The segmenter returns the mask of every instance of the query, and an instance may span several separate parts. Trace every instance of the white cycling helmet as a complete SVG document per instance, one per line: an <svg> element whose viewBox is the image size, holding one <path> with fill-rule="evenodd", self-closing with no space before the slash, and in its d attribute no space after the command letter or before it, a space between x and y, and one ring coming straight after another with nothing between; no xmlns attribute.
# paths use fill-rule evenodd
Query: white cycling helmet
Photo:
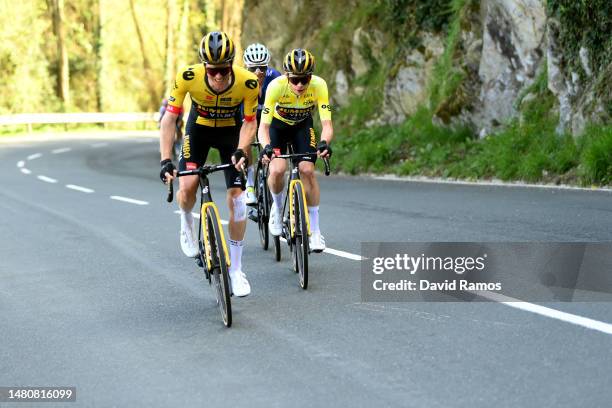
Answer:
<svg viewBox="0 0 612 408"><path fill-rule="evenodd" d="M259 43L255 43L248 46L244 51L243 60L246 67L259 66L268 65L270 58L270 54L268 50L264 45Z"/></svg>

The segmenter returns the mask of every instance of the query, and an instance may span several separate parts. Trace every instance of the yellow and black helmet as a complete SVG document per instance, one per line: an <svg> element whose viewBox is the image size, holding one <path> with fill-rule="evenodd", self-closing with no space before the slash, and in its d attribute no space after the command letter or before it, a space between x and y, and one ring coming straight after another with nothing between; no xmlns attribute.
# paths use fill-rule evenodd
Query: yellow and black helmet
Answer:
<svg viewBox="0 0 612 408"><path fill-rule="evenodd" d="M298 48L299 49L294 49L287 54L284 59L283 66L285 72L292 75L305 75L312 74L313 70L314 70L315 60L314 56L308 51L304 49Z"/></svg>
<svg viewBox="0 0 612 408"><path fill-rule="evenodd" d="M232 41L225 32L214 31L205 35L201 41L199 48L199 56L202 62L210 64L220 64L232 61L235 55L235 47Z"/></svg>

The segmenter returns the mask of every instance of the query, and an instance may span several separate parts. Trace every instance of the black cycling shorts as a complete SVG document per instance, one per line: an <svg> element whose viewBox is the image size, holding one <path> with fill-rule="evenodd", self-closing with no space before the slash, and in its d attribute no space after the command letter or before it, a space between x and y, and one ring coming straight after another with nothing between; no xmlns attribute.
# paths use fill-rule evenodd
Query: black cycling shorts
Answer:
<svg viewBox="0 0 612 408"><path fill-rule="evenodd" d="M273 117L270 127L270 135L271 145L276 154L287 154L287 144L290 143L293 148L293 153L312 153L311 156L302 158L297 161L306 161L315 163L317 158L317 145L315 132L313 126L313 121L311 117L295 125L290 125Z"/></svg>
<svg viewBox="0 0 612 408"><path fill-rule="evenodd" d="M210 127L196 124L195 121L188 121L179 160L179 171L195 169L203 165L206 161L210 148L214 148L218 150L223 164L231 163L233 153L237 150L239 140L240 126L218 127ZM224 171L227 189L241 187L239 172L232 166Z"/></svg>

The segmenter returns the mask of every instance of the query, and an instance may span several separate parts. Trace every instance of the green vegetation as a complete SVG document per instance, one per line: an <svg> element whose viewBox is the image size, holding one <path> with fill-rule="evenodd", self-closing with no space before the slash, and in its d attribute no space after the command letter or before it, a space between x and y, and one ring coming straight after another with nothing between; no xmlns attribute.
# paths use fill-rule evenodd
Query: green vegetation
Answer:
<svg viewBox="0 0 612 408"><path fill-rule="evenodd" d="M531 86L520 95L516 102L520 117L508 123L503 131L478 139L470 129L438 125L433 114L446 123L445 117L440 114L440 106L446 111L453 110L452 104L461 104L461 85L466 75L457 64L459 36L467 14L473 12L478 2L471 0L451 0L452 18L445 23L446 41L445 50L435 67L429 87L429 103L399 126L364 126L365 122L378 114L371 106L380 106L382 89L386 76L379 77L379 71L389 73L384 67L379 67L373 62L373 68L367 76L357 79L357 84L366 88L362 95L349 98L349 104L336 115L347 134L338 138L335 151L342 159L334 164L350 174L365 172L387 173L468 179L493 179L592 185L610 185L612 176L612 126L590 126L582 137L575 139L570 135L558 135L555 130L559 119L556 110L556 98L548 91L546 63ZM584 38L594 38L587 33Z"/></svg>
<svg viewBox="0 0 612 408"><path fill-rule="evenodd" d="M564 61L572 71L578 72L584 77L585 73L582 67L579 52L582 46L589 51L590 66L595 74L612 62L612 20L612 3L608 0L547 0L548 14L559 20L559 39L565 55Z"/></svg>

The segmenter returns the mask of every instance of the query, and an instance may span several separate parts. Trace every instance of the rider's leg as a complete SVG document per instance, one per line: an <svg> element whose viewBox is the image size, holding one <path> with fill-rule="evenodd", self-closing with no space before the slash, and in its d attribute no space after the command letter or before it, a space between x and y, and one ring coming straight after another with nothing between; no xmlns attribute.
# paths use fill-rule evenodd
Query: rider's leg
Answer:
<svg viewBox="0 0 612 408"><path fill-rule="evenodd" d="M246 296L251 292L250 285L245 275L242 271L242 255L247 215L246 194L241 190L239 172L233 167L225 171L225 176L227 191L226 199L229 211L229 235L230 265L229 272L231 283L233 293L237 296ZM238 139L236 138L235 143L219 146L219 152L223 163L231 163L231 157L237 146Z"/></svg>
<svg viewBox="0 0 612 408"><path fill-rule="evenodd" d="M280 159L276 159L271 161L269 166L268 183L272 197L273 197L274 203L277 207L277 209L282 210L284 199L285 190L284 189L284 176L286 169L287 165L285 160Z"/></svg>
<svg viewBox="0 0 612 408"><path fill-rule="evenodd" d="M196 202L197 191L199 184L199 177L194 175L179 178L179 190L177 193L177 199L180 211L181 223L181 228L180 237L181 247L186 256L193 257L197 256L199 250L196 241L194 229L194 220L191 212ZM197 143L193 144L190 136L185 136L183 144L181 158L179 162L179 170L194 169L198 167L204 163L209 149L208 145L201 143Z"/></svg>
<svg viewBox="0 0 612 408"><path fill-rule="evenodd" d="M315 167L313 162L303 161L299 163L300 176L305 188L307 205L308 205L311 232L319 232L319 211L320 193L319 186L314 169Z"/></svg>

